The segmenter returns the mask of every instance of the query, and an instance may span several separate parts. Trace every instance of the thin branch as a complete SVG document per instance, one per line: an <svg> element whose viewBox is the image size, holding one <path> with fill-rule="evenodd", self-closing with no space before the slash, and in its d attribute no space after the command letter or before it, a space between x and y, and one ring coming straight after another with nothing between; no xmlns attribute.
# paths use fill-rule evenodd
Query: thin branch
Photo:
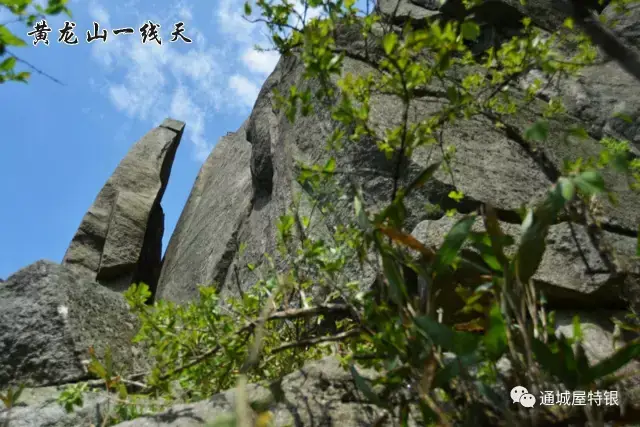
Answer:
<svg viewBox="0 0 640 427"><path fill-rule="evenodd" d="M66 86L67 85L58 79L43 71L29 62L25 60L22 59L11 52L7 50L6 53L10 56L16 59L17 61L22 63L26 65L30 68L35 72L45 77L62 86Z"/></svg>
<svg viewBox="0 0 640 427"><path fill-rule="evenodd" d="M266 318L266 321L288 319L304 317L322 314L335 313L348 313L351 311L349 306L345 304L323 304L317 306L306 308L300 308L290 309L273 313ZM249 326L248 324L245 328Z"/></svg>
<svg viewBox="0 0 640 427"><path fill-rule="evenodd" d="M362 333L362 330L358 329L353 330L349 331L337 334L338 335L319 337L311 338L290 343L285 344L274 349L269 353L273 355L289 349L299 347L305 347L327 342L332 342L341 341L351 337L356 336Z"/></svg>
<svg viewBox="0 0 640 427"><path fill-rule="evenodd" d="M167 373L158 377L161 382L170 378L174 375L192 367L200 363L210 357L216 354L222 347L221 345L216 345L216 346L207 351L191 361L179 366L178 368L174 369Z"/></svg>

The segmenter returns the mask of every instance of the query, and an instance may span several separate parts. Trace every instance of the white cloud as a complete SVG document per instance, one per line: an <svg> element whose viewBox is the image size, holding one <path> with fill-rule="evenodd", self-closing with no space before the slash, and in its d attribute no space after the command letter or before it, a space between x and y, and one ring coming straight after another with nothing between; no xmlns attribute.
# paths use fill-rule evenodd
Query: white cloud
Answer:
<svg viewBox="0 0 640 427"><path fill-rule="evenodd" d="M235 74L230 77L229 81L229 85L235 92L243 104L251 108L254 104L258 94L261 88L255 83L251 81L246 77L238 74Z"/></svg>
<svg viewBox="0 0 640 427"><path fill-rule="evenodd" d="M183 4L179 6L178 11L178 17L183 20L190 21L193 19L193 15L191 10L189 6Z"/></svg>
<svg viewBox="0 0 640 427"><path fill-rule="evenodd" d="M250 71L267 75L271 73L275 67L279 59L280 55L277 51L258 51L252 48L246 51L242 58L243 61L249 69Z"/></svg>
<svg viewBox="0 0 640 427"><path fill-rule="evenodd" d="M100 24L101 28L111 28L110 21L110 15L106 9L101 5L93 1L89 5L89 14L92 19Z"/></svg>
<svg viewBox="0 0 640 427"><path fill-rule="evenodd" d="M219 27L222 31L233 36L236 41L244 43L251 43L257 38L256 35L257 26L249 22L243 18L244 2L236 0L219 0L215 12Z"/></svg>
<svg viewBox="0 0 640 427"><path fill-rule="evenodd" d="M115 108L131 117L157 123L167 116L185 121L187 125L185 136L193 145L195 157L199 161L205 160L212 146L206 142L205 125L210 113L216 109L222 97L220 93L220 67L217 62L215 50L205 50L192 44L185 50L165 41L161 46L155 43L142 44L138 39L127 39L111 52L113 59L113 68L123 73L124 77L112 80L107 90L108 96Z"/></svg>
<svg viewBox="0 0 640 427"><path fill-rule="evenodd" d="M191 6L184 0L178 2L172 9L164 11L161 17L156 16L158 12L144 7L145 2L139 2L139 7L118 7L95 0L90 0L89 7L90 17L100 23L100 28L111 28L109 22L113 21L115 25L128 25L136 27L136 33L115 37L111 32L107 43L92 43L92 58L103 67L105 83L92 86L107 97L115 108L130 117L156 124L168 116L187 122L184 138L192 143L195 156L200 162L207 157L214 140L207 137L206 123L215 119L218 111L245 117L253 106L265 77L273 70L279 58L278 52L257 52L252 48L257 44L269 46L261 27L242 19L243 0L220 0L214 12L217 25L209 26L195 6ZM162 46L152 42L142 44L137 29L146 20L161 24ZM169 42L169 33L177 21L185 22L185 33L194 43ZM207 30L206 36L198 27L199 21L202 28Z"/></svg>
<svg viewBox="0 0 640 427"><path fill-rule="evenodd" d="M212 147L206 142L205 133L205 122L206 114L203 109L196 105L190 96L187 88L183 86L179 86L174 92L170 107L170 117L184 121L187 125L185 131L191 140L195 145L195 155L198 161L205 161Z"/></svg>
<svg viewBox="0 0 640 427"><path fill-rule="evenodd" d="M323 12L323 8L315 8L307 7L305 12L305 2L300 0L296 2L294 8L295 12L300 16L295 20L296 24L302 23L300 18L304 18L304 22L308 22L313 19L321 16Z"/></svg>

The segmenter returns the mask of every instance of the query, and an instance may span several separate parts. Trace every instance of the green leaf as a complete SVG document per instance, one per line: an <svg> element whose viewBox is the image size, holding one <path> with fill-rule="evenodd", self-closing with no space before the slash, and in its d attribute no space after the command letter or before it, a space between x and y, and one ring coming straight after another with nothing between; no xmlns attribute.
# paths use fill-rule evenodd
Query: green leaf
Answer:
<svg viewBox="0 0 640 427"><path fill-rule="evenodd" d="M567 139L572 136L576 138L582 140L590 138L586 130L581 126L576 126L571 128L570 128L566 135L565 140L565 142L569 140Z"/></svg>
<svg viewBox="0 0 640 427"><path fill-rule="evenodd" d="M22 47L27 46L27 43L21 39L17 37L12 33L4 26L0 25L0 43L9 46L13 46Z"/></svg>
<svg viewBox="0 0 640 427"><path fill-rule="evenodd" d="M464 21L461 27L461 34L465 40L476 40L480 34L480 29L479 25L472 21Z"/></svg>
<svg viewBox="0 0 640 427"><path fill-rule="evenodd" d="M498 360L503 354L507 347L506 324L499 306L498 304L494 304L489 313L489 326L484 336L484 344L487 351L492 360Z"/></svg>
<svg viewBox="0 0 640 427"><path fill-rule="evenodd" d="M575 315L572 320L573 334L573 338L578 342L582 341L584 337L583 334L580 321L579 315Z"/></svg>
<svg viewBox="0 0 640 427"><path fill-rule="evenodd" d="M450 192L449 191L448 197L457 202L460 202L464 197L464 193L460 192L462 191L455 190Z"/></svg>
<svg viewBox="0 0 640 427"><path fill-rule="evenodd" d="M410 194L414 190L420 188L430 179L439 168L442 162L437 162L430 165L421 172L407 187L404 194L405 197Z"/></svg>
<svg viewBox="0 0 640 427"><path fill-rule="evenodd" d="M335 171L336 167L336 159L333 157L331 157L327 162L324 168L324 171L329 173L333 173Z"/></svg>
<svg viewBox="0 0 640 427"><path fill-rule="evenodd" d="M395 47L397 43L398 37L396 33L392 32L390 32L385 35L382 42L384 50L387 55L390 55Z"/></svg>
<svg viewBox="0 0 640 427"><path fill-rule="evenodd" d="M522 283L528 283L529 279L534 275L542 259L546 246L545 240L548 230L548 226L535 218L534 210L529 210L522 225L522 231L523 231L516 258L516 271Z"/></svg>
<svg viewBox="0 0 640 427"><path fill-rule="evenodd" d="M360 226L365 230L369 230L371 226L368 216L364 209L363 200L363 195L361 189L358 188L354 197L354 208L357 221Z"/></svg>
<svg viewBox="0 0 640 427"><path fill-rule="evenodd" d="M448 327L427 316L421 316L414 319L419 331L423 336L431 341L434 345L442 347L443 350L453 352L460 356L472 353L477 349L480 341L480 336L471 333L455 331Z"/></svg>
<svg viewBox="0 0 640 427"><path fill-rule="evenodd" d="M384 275L388 282L390 290L390 296L395 303L399 305L402 305L407 294L403 278L396 262L389 256L383 253L382 258Z"/></svg>
<svg viewBox="0 0 640 427"><path fill-rule="evenodd" d="M578 381L575 386L584 386L588 385L588 377L590 368L589 365L589 361L587 357L585 349L582 343L578 343L576 347L575 356L578 374Z"/></svg>
<svg viewBox="0 0 640 427"><path fill-rule="evenodd" d="M532 350L536 359L545 371L563 381L568 387L574 382L566 368L565 363L561 355L553 353L546 344L535 338L532 341Z"/></svg>
<svg viewBox="0 0 640 427"><path fill-rule="evenodd" d="M613 116L614 118L618 118L626 122L627 123L633 123L634 120L633 119L629 114L622 112L617 112L619 113L614 113Z"/></svg>
<svg viewBox="0 0 640 427"><path fill-rule="evenodd" d="M555 184L547 194L547 197L533 210L529 210L522 224L522 235L518 249L515 264L517 275L523 283L528 283L529 279L534 275L543 257L544 252L546 248L546 237L548 233L549 226L554 223L559 212L564 208L566 201L561 192L561 187Z"/></svg>
<svg viewBox="0 0 640 427"><path fill-rule="evenodd" d="M574 182L577 187L586 195L599 194L605 190L605 185L604 180L599 172L592 170L590 171L586 171L574 178Z"/></svg>
<svg viewBox="0 0 640 427"><path fill-rule="evenodd" d="M635 340L617 351L611 356L592 366L589 372L589 380L594 381L600 379L615 372L622 367L631 361L640 358L640 340Z"/></svg>
<svg viewBox="0 0 640 427"><path fill-rule="evenodd" d="M31 74L30 72L20 72L13 78L17 81L25 82L26 83Z"/></svg>
<svg viewBox="0 0 640 427"><path fill-rule="evenodd" d="M251 15L252 11L252 10L251 6L249 2L245 2L244 7L244 14L248 16L249 15Z"/></svg>
<svg viewBox="0 0 640 427"><path fill-rule="evenodd" d="M462 246L466 240L476 219L474 215L459 220L451 229L448 233L442 245L436 254L433 266L437 274L454 262Z"/></svg>
<svg viewBox="0 0 640 427"><path fill-rule="evenodd" d="M524 135L527 140L544 142L547 139L549 130L548 127L548 123L545 121L539 120L526 130Z"/></svg>
<svg viewBox="0 0 640 427"><path fill-rule="evenodd" d="M3 71L8 71L12 69L15 65L17 61L15 57L10 57L6 59L1 63L0 64L0 70Z"/></svg>
<svg viewBox="0 0 640 427"><path fill-rule="evenodd" d="M106 380L107 378L107 372L105 368L96 358L93 358L87 366L88 371L94 374L100 378L101 379Z"/></svg>
<svg viewBox="0 0 640 427"><path fill-rule="evenodd" d="M357 389L361 391L364 395L367 400L381 407L386 407L377 395L370 386L367 380L360 375L356 369L354 365L350 365L350 370L355 382Z"/></svg>
<svg viewBox="0 0 640 427"><path fill-rule="evenodd" d="M571 179L564 177L560 177L557 184L560 188L560 191L563 197L567 201L572 201L575 194L575 186Z"/></svg>
<svg viewBox="0 0 640 427"><path fill-rule="evenodd" d="M438 371L434 379L433 387L442 387L450 383L454 378L458 377L463 369L476 365L483 360L480 354L476 353L472 353L466 355L460 356L453 360L445 364L443 368Z"/></svg>

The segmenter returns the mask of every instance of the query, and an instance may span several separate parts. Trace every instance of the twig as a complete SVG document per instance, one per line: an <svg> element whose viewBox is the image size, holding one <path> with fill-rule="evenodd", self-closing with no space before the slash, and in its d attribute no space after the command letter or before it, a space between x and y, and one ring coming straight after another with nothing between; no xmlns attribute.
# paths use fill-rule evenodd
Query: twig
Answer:
<svg viewBox="0 0 640 427"><path fill-rule="evenodd" d="M623 69L640 81L640 56L634 51L623 44L622 41L609 30L601 25L599 21L594 16L592 12L588 10L581 0L570 0L573 7L571 13L576 22L595 44L602 48L606 54L615 59Z"/></svg>
<svg viewBox="0 0 640 427"><path fill-rule="evenodd" d="M345 304L324 304L306 308L295 308L273 313L266 318L267 321L287 319L331 313L348 313L351 311L349 306Z"/></svg>
<svg viewBox="0 0 640 427"><path fill-rule="evenodd" d="M332 336L316 337L302 340L291 343L285 344L274 349L270 352L272 356L273 355L292 348L309 346L327 342L332 342L341 341L348 338L361 334L363 330L357 329L353 329L355 330L348 331ZM268 362L271 358L267 359Z"/></svg>
<svg viewBox="0 0 640 427"><path fill-rule="evenodd" d="M29 62L25 60L22 59L11 52L7 50L6 49L6 53L10 56L16 59L17 61L22 63L26 65L32 69L32 70L41 75L48 78L54 82L62 86L66 86L67 85L58 79L43 71Z"/></svg>

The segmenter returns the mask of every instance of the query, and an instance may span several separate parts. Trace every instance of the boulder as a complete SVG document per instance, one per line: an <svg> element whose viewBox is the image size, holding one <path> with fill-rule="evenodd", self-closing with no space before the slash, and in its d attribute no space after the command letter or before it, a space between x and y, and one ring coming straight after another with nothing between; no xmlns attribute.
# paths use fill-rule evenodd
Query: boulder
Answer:
<svg viewBox="0 0 640 427"><path fill-rule="evenodd" d="M28 388L24 389L15 406L10 409L0 408L0 426L15 427L57 427L100 426L102 421L101 409L106 408L109 400L108 394L103 391L90 391L85 393L82 405L67 413L64 408L57 402L57 398L62 391L62 387L52 387Z"/></svg>
<svg viewBox="0 0 640 427"><path fill-rule="evenodd" d="M114 366L120 367L120 373L140 372L145 366L141 350L130 342L138 330L137 320L130 312L129 307L121 294L88 280L81 274L66 266L47 261L38 261L12 275L0 288L0 390L9 385L24 384L31 387L53 385L78 381L88 378L86 362L89 358L88 350L92 345L99 359L103 357L108 346L112 349Z"/></svg>
<svg viewBox="0 0 640 427"><path fill-rule="evenodd" d="M640 264L635 256L635 238L604 231L599 237L597 246L593 233L583 225L561 222L551 226L546 241L546 250L540 265L533 279L538 289L544 293L550 308L625 308L640 288L640 283L628 277L636 277ZM458 215L435 220L427 220L418 224L411 234L428 247L436 248L440 247L450 229L462 216ZM460 307L461 302L449 285L448 289L443 289L438 304L444 308L445 312L451 312ZM521 235L521 225L500 221L502 232L514 238L515 244L505 249L506 255L513 255ZM480 218L474 224L473 231L485 231ZM472 251L468 243L464 250ZM607 251L600 249L606 247Z"/></svg>
<svg viewBox="0 0 640 427"><path fill-rule="evenodd" d="M115 394L107 391L102 387L90 383L83 394L81 404L69 412L59 403L59 398L66 388L75 384L65 384L56 386L25 388L12 408L8 409L0 406L0 426L5 427L85 427L111 425L118 420L122 420L122 409L117 407L118 400ZM137 414L144 414L155 413L167 407L167 402L163 399L155 399L137 396L135 400L137 406L135 410Z"/></svg>
<svg viewBox="0 0 640 427"><path fill-rule="evenodd" d="M557 335L561 334L568 338L574 338L573 318L577 315L580 320L583 344L587 358L592 366L610 356L625 345L625 336L621 332L619 337L615 340L616 330L614 320L624 321L625 313L612 311L600 310L594 311L558 310L555 315ZM614 374L623 377L620 391L621 399L635 407L640 407L640 361L636 360L629 363ZM629 336L630 339L637 339L637 336Z"/></svg>
<svg viewBox="0 0 640 427"><path fill-rule="evenodd" d="M186 124L172 119L166 119L161 125L148 133L133 146L103 187L84 217L64 256L62 263L72 267L91 279L107 287L120 291L127 289L131 283L146 282L154 292L160 272L162 253L162 237L164 229L164 214L160 203L168 182L173 160Z"/></svg>

